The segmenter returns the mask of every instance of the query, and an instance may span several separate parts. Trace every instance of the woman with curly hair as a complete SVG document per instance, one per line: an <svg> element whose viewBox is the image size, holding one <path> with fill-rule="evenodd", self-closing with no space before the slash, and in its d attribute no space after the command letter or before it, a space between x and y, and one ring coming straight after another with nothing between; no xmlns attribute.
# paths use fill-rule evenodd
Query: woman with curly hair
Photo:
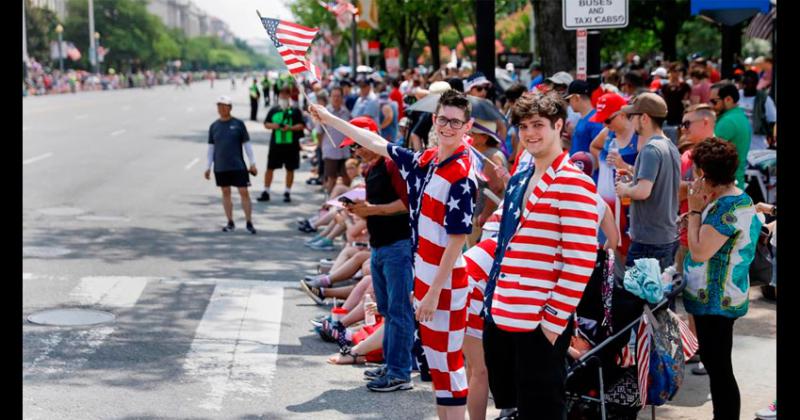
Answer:
<svg viewBox="0 0 800 420"><path fill-rule="evenodd" d="M708 372L715 420L740 419L740 396L731 361L733 326L736 319L745 315L748 309L749 267L754 257L761 226L752 198L736 186L735 175L738 164L737 150L731 143L712 137L697 144L693 150L696 180L688 190L688 242L689 252L684 261L684 274L687 284L683 296L685 309L694 316L701 360Z"/></svg>

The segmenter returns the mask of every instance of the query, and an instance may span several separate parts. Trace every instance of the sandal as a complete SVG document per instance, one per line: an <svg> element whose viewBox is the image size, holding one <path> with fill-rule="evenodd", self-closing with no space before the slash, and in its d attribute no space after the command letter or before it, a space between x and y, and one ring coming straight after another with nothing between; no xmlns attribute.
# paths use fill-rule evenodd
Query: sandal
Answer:
<svg viewBox="0 0 800 420"><path fill-rule="evenodd" d="M350 365L362 364L366 364L366 359L365 355L358 354L353 352L351 347L347 346L339 350L339 354L335 360L332 357L328 359L328 363L338 365L345 365L352 364ZM348 362L341 362L347 359L342 359L342 356L348 356L352 359ZM359 358L363 358L363 360L359 361Z"/></svg>

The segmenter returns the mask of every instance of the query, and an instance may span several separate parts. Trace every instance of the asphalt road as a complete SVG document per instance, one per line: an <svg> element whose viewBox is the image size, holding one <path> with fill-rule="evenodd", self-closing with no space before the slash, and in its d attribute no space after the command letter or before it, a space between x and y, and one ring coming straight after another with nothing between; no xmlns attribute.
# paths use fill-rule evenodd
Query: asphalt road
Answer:
<svg viewBox="0 0 800 420"><path fill-rule="evenodd" d="M294 219L311 214L323 197L315 187L307 187L308 163L297 173L292 204L281 203L283 172L276 173L272 203L256 203L266 163L268 134L261 124L248 122L260 173L251 180L256 236L248 235L236 192L233 207L238 230L228 234L220 231L225 221L219 191L212 181L204 180L207 128L217 117L214 103L220 94L233 96L233 115L244 120L250 115L247 92L240 82L236 91L219 81L213 90L204 82L182 91L172 87L27 98L23 99L23 414L26 419L151 419L248 419L265 418L386 419L435 418L430 384L414 376L415 390L379 395L365 390L360 367L330 366L324 360L337 349L311 333L309 319L324 312L294 286L299 278L315 269L315 260L336 254L308 250L301 243L306 237L294 228ZM772 400L775 393L775 307L754 295L752 312L737 324L733 356L742 393L743 419ZM707 379L687 375L682 391L670 406L658 409L658 418L687 419L711 417ZM42 309L87 308L110 311L116 321L92 327L54 327L31 324L25 317ZM262 105L259 119L267 114Z"/></svg>

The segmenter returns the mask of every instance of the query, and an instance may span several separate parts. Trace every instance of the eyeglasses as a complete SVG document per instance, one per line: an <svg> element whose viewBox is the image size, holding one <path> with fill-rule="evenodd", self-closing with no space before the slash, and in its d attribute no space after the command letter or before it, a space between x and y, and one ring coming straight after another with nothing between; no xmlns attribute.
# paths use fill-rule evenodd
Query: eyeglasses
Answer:
<svg viewBox="0 0 800 420"><path fill-rule="evenodd" d="M681 125L679 126L683 129L688 129L691 125L691 124L701 120L685 120L687 121L682 121Z"/></svg>
<svg viewBox="0 0 800 420"><path fill-rule="evenodd" d="M485 87L483 86L473 86L471 89L475 90L479 92L483 92L485 89Z"/></svg>
<svg viewBox="0 0 800 420"><path fill-rule="evenodd" d="M435 120L437 125L443 127L449 124L451 128L456 129L456 130L462 128L466 121L461 120L457 119L449 119L443 116L437 116Z"/></svg>
<svg viewBox="0 0 800 420"><path fill-rule="evenodd" d="M709 101L712 105L716 105L717 103L721 101L721 99L719 98L710 98Z"/></svg>

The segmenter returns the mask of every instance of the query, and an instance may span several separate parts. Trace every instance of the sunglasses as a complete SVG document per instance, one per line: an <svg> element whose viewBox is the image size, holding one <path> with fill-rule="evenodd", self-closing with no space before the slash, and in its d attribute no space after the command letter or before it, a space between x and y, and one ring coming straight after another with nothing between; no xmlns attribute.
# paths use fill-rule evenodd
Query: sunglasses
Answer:
<svg viewBox="0 0 800 420"><path fill-rule="evenodd" d="M686 120L681 123L680 126L683 129L688 129L691 125L691 124L701 120Z"/></svg>
<svg viewBox="0 0 800 420"><path fill-rule="evenodd" d="M717 103L721 101L721 99L719 98L710 98L709 101L712 105L716 105Z"/></svg>
<svg viewBox="0 0 800 420"><path fill-rule="evenodd" d="M484 86L475 86L471 88L479 92L482 92L486 90Z"/></svg>
<svg viewBox="0 0 800 420"><path fill-rule="evenodd" d="M615 115L614 115L605 120L604 122L606 125L610 125L613 121L615 118L619 116L619 114Z"/></svg>
<svg viewBox="0 0 800 420"><path fill-rule="evenodd" d="M633 119L634 117L642 115L639 113L629 113L627 116L627 118L629 121Z"/></svg>

